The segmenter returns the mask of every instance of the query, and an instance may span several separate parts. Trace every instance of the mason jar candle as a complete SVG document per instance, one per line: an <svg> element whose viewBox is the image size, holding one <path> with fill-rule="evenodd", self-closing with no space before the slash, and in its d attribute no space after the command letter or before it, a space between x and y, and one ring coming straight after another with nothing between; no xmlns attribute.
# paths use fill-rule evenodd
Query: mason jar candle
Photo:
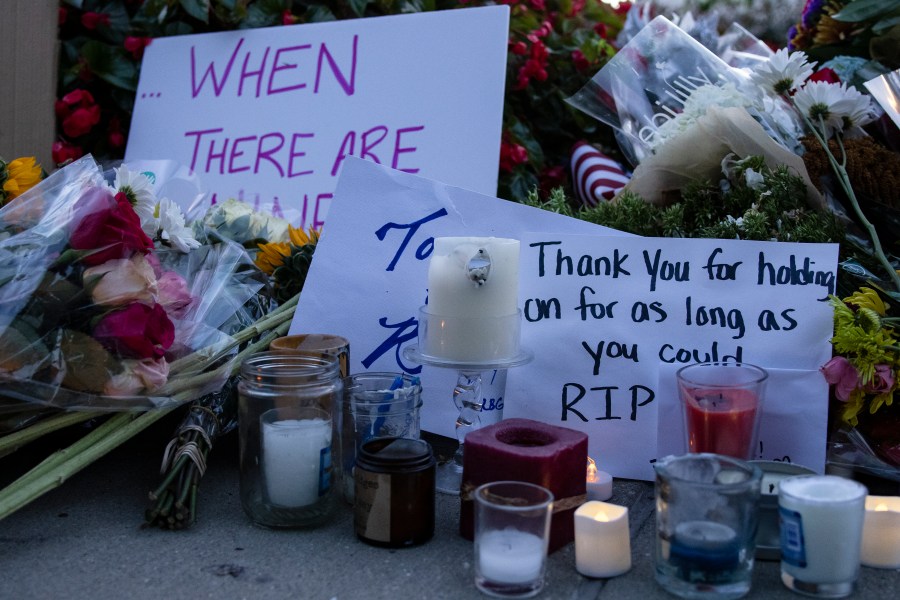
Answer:
<svg viewBox="0 0 900 600"><path fill-rule="evenodd" d="M332 411L343 389L337 357L318 357L270 352L262 352L249 356L241 365L241 379L238 385L240 488L241 501L244 511L255 524L276 528L303 527L323 523L333 512L335 500L332 453L333 436Z"/></svg>

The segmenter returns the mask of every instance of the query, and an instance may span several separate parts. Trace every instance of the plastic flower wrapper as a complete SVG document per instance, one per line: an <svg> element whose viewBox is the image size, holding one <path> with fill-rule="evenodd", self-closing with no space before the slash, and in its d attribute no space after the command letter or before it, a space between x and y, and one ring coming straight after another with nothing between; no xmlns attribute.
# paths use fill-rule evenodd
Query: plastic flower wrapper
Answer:
<svg viewBox="0 0 900 600"><path fill-rule="evenodd" d="M770 169L784 164L805 180L810 206L822 207L822 198L810 181L802 161L791 149L798 145L801 130L795 114L778 98L763 94L742 69L734 69L665 17L656 17L635 36L580 90L568 100L571 104L614 128L621 150L637 167L626 190L634 191L650 203L663 203L667 192L678 189L698 178L718 179L723 158L733 153L740 158L761 155Z"/></svg>
<svg viewBox="0 0 900 600"><path fill-rule="evenodd" d="M0 378L4 384L0 409L10 413L24 404L75 410L137 410L163 407L186 400L183 394L222 384L222 380L187 380L183 376L199 374L198 365L209 366L197 357L226 353L232 340L219 329L235 306L240 306L265 283L261 278L252 283L234 276L243 269L254 272L245 251L235 244L224 243L203 247L186 232L179 212L165 208L166 199L158 200L135 180L120 182L111 190L93 159L87 156L51 176L0 210ZM138 213L145 209L149 218L142 221Z"/></svg>

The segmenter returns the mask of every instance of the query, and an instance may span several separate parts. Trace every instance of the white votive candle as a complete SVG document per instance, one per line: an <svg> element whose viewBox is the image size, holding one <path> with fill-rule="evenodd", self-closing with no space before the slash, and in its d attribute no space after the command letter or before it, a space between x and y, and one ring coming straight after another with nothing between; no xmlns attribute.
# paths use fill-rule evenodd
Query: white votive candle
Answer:
<svg viewBox="0 0 900 600"><path fill-rule="evenodd" d="M861 561L864 566L889 569L900 569L900 497L892 496L867 496L866 501L866 510L864 520L861 553Z"/></svg>
<svg viewBox="0 0 900 600"><path fill-rule="evenodd" d="M310 419L292 419L262 422L262 440L263 474L269 502L274 505L289 507L299 507L314 504L327 489L331 482L323 477L331 460L330 454L332 431L328 419L314 418Z"/></svg>
<svg viewBox="0 0 900 600"><path fill-rule="evenodd" d="M511 584L526 584L541 579L546 552L544 540L536 535L510 528L485 532L479 536L476 542L478 546L477 553L479 571L482 577L494 583Z"/></svg>
<svg viewBox="0 0 900 600"><path fill-rule="evenodd" d="M605 578L618 576L628 571L631 567L631 556L628 511L626 507L595 501L588 501L574 512L576 568L580 574L590 577Z"/></svg>
<svg viewBox="0 0 900 600"><path fill-rule="evenodd" d="M828 584L850 584L858 578L866 488L857 482L832 475L806 475L782 479L779 483L779 509L781 536L781 560L782 580L786 575L805 584L819 585Z"/></svg>

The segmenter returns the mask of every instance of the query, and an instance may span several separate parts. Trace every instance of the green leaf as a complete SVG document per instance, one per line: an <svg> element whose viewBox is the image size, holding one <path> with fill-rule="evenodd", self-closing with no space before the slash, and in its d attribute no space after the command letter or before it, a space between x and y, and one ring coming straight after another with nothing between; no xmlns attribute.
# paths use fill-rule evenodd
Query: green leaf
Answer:
<svg viewBox="0 0 900 600"><path fill-rule="evenodd" d="M191 16L204 23L209 23L209 16L210 4L209 0L179 0L179 3L184 10Z"/></svg>
<svg viewBox="0 0 900 600"><path fill-rule="evenodd" d="M349 0L349 3L352 10L358 17L364 17L366 12L367 7L371 0Z"/></svg>
<svg viewBox="0 0 900 600"><path fill-rule="evenodd" d="M886 15L890 12L900 7L900 0L855 0L847 5L840 11L832 16L833 19L846 22L858 22Z"/></svg>
<svg viewBox="0 0 900 600"><path fill-rule="evenodd" d="M117 48L96 40L88 40L81 49L81 54L91 72L113 86L135 92L137 85L137 68L130 56L125 53L123 49Z"/></svg>
<svg viewBox="0 0 900 600"><path fill-rule="evenodd" d="M872 26L872 29L875 34L881 34L886 32L892 28L900 24L900 15L892 17L890 17L879 21Z"/></svg>

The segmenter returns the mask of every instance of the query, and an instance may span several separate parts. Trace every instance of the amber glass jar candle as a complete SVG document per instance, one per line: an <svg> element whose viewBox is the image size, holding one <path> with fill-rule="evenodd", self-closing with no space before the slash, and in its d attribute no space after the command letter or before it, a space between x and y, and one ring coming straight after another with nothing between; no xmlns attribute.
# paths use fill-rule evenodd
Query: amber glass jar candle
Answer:
<svg viewBox="0 0 900 600"><path fill-rule="evenodd" d="M375 545L389 547L402 547L424 543L433 536L435 519L435 461L430 445L422 440L388 437L369 440L360 447L354 471L355 489L354 512L355 532L362 541Z"/></svg>

